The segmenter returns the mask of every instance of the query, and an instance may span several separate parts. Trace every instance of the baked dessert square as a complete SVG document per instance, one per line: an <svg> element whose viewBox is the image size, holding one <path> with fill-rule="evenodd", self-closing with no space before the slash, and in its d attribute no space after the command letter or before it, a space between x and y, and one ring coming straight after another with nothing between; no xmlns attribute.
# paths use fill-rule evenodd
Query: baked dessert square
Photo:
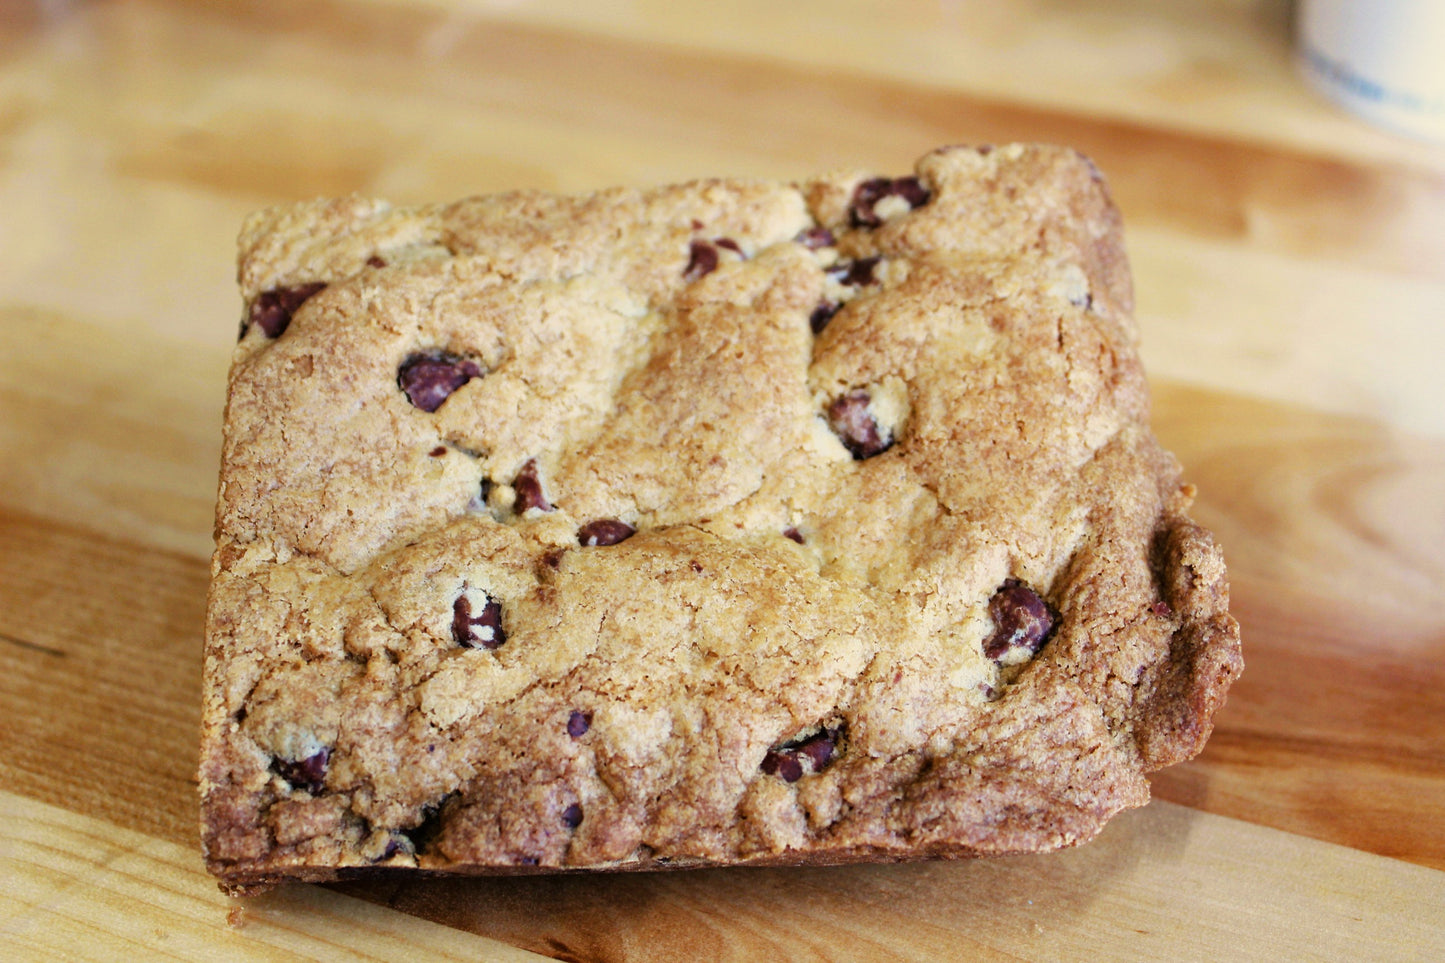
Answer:
<svg viewBox="0 0 1445 963"><path fill-rule="evenodd" d="M943 148L920 159L912 176L836 173L796 184L720 179L568 197L529 190L409 209L354 197L262 211L243 226L239 274L246 311L229 381L206 646L200 786L206 863L233 893L377 870L504 873L882 861L1048 851L1092 838L1113 814L1148 801L1147 773L1197 754L1242 660L1220 551L1187 513L1193 492L1151 432L1120 219L1097 168L1068 148Z"/></svg>

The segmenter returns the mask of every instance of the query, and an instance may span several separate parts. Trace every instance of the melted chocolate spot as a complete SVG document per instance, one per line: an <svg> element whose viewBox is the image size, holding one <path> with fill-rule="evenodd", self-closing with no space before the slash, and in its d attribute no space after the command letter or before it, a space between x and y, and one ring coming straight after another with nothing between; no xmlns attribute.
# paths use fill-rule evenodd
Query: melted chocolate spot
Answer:
<svg viewBox="0 0 1445 963"><path fill-rule="evenodd" d="M535 459L529 459L522 467L513 481L515 496L513 511L520 515L533 508L546 512L554 511L554 507L545 496L539 477Z"/></svg>
<svg viewBox="0 0 1445 963"><path fill-rule="evenodd" d="M398 369L398 384L415 407L427 412L435 412L452 393L472 379L482 377L482 371L476 362L445 352L415 354L408 357Z"/></svg>
<svg viewBox="0 0 1445 963"><path fill-rule="evenodd" d="M592 719L592 713L579 710L572 710L569 716L566 728L569 736L575 739L579 738L590 730Z"/></svg>
<svg viewBox="0 0 1445 963"><path fill-rule="evenodd" d="M858 389L831 402L825 412L830 427L857 460L863 460L884 452L892 446L893 438L882 431L869 409L871 398L867 391Z"/></svg>
<svg viewBox="0 0 1445 963"><path fill-rule="evenodd" d="M464 590L454 602L454 616L452 626L453 639L459 644L468 648L481 647L492 651L498 648L507 640L502 627L500 602L487 596L487 600L479 613L474 614L468 592Z"/></svg>
<svg viewBox="0 0 1445 963"><path fill-rule="evenodd" d="M710 242L699 240L693 240L690 245L690 257L689 262L683 274L683 279L688 282L693 282L710 273L717 268L719 261L717 250Z"/></svg>
<svg viewBox="0 0 1445 963"><path fill-rule="evenodd" d="M292 287L277 287L261 293L252 305L250 312L250 323L259 326L268 337L274 339L280 337L288 327L294 314L302 304L327 286L326 282L313 282ZM243 325L241 335L246 334L247 326Z"/></svg>
<svg viewBox="0 0 1445 963"><path fill-rule="evenodd" d="M841 305L835 302L824 300L815 308L810 317L810 328L815 335L821 333L840 309Z"/></svg>
<svg viewBox="0 0 1445 963"><path fill-rule="evenodd" d="M865 286L876 282L875 270L882 258L875 256L853 260L841 260L827 270L827 275L838 283L853 286Z"/></svg>
<svg viewBox="0 0 1445 963"><path fill-rule="evenodd" d="M614 519L598 519L586 523L578 529L578 539L581 545L591 547L610 546L623 541L635 534L635 528L621 521Z"/></svg>
<svg viewBox="0 0 1445 963"><path fill-rule="evenodd" d="M826 728L806 738L784 742L770 749L763 759L761 769L765 774L778 776L788 782L796 782L805 774L822 772L834 759L844 727L840 726L833 728Z"/></svg>
<svg viewBox="0 0 1445 963"><path fill-rule="evenodd" d="M1042 648L1055 625L1055 616L1043 599L1031 588L1017 580L1008 579L989 601L989 611L996 628L984 643L984 653L989 658L998 662L1010 656L1022 655L1031 658Z"/></svg>
<svg viewBox="0 0 1445 963"><path fill-rule="evenodd" d="M931 195L918 178L909 176L895 179L875 178L863 181L855 189L850 212L850 224L856 228L875 228L883 224L883 219L876 211L876 205L887 197L899 197L907 203L910 209L915 209L927 203Z"/></svg>

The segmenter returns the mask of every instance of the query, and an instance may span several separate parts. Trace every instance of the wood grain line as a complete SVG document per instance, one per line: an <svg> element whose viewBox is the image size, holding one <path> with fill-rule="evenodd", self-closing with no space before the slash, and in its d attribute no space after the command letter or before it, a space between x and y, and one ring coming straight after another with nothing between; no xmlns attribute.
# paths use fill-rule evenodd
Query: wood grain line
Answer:
<svg viewBox="0 0 1445 963"><path fill-rule="evenodd" d="M203 868L198 850L131 831L0 790L0 955L8 959L55 958L97 960L131 959L322 960L491 960L519 963L540 958L497 941L450 929L316 887L298 886L245 902L227 899Z"/></svg>
<svg viewBox="0 0 1445 963"><path fill-rule="evenodd" d="M60 649L31 642L12 636L0 633L0 641L9 644L28 650L38 652L58 658L67 658L67 653Z"/></svg>
<svg viewBox="0 0 1445 963"><path fill-rule="evenodd" d="M1436 911L1445 899L1445 874L1159 802L1116 819L1099 839L1081 848L1048 855L973 861L796 869L724 870L594 876L392 881L346 884L340 890L453 926L491 935L546 955L563 948L571 957L587 961L714 960L930 960L1427 959L1445 949L1445 920Z"/></svg>
<svg viewBox="0 0 1445 963"><path fill-rule="evenodd" d="M1303 150L994 100L926 84L788 64L754 55L672 47L617 37L488 20L478 12L424 10L409 5L317 3L299 9L284 0L225 0L200 7L168 0L147 0L97 11L96 29L112 33L144 14L152 41L183 65L198 58L241 56L235 37L248 37L246 60L230 64L242 76L284 70L288 84L324 92L351 88L359 75L389 99L375 101L371 131L351 125L330 134L344 139L346 150L317 153L314 125L330 122L312 110L304 121L283 103L234 105L229 132L168 129L151 123L141 136L124 138L118 164L133 176L188 180L208 190L227 188L216 178L236 176L234 157L252 155L251 144L266 141L267 190L298 198L321 192L374 191L382 173L415 149L416 134L401 133L412 103L423 101L440 116L496 117L596 136L630 136L650 145L683 144L717 158L718 169L668 172L668 176L745 173L800 177L820 167L898 165L939 144L1042 140L1074 145L1099 161L1128 220L1311 257L1439 280L1445 258L1445 173L1322 157ZM477 185L478 190L551 184L513 183ZM751 131L745 155L739 153L739 131Z"/></svg>
<svg viewBox="0 0 1445 963"><path fill-rule="evenodd" d="M200 666L208 569L204 561L133 544L0 508L0 632L31 644L0 647L0 703L5 706L4 724L0 726L0 786L176 842L193 843L197 834L194 783L199 725Z"/></svg>

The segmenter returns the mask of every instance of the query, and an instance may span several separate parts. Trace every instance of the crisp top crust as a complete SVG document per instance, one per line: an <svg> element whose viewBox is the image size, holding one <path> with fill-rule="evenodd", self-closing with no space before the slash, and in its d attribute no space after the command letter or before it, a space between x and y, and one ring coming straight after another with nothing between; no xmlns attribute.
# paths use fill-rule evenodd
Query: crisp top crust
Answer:
<svg viewBox="0 0 1445 963"><path fill-rule="evenodd" d="M954 856L1057 848L1092 836L1112 813L1148 799L1144 772L1195 754L1240 663L1222 562L1208 535L1188 520L1178 466L1150 435L1119 221L1098 171L1072 150L1018 146L934 151L905 179L833 174L799 186L722 180L570 198L528 191L408 210L352 197L260 213L241 233L240 279L247 312L230 379L208 636L202 768L203 830L211 868L236 887L376 865L483 871Z"/></svg>

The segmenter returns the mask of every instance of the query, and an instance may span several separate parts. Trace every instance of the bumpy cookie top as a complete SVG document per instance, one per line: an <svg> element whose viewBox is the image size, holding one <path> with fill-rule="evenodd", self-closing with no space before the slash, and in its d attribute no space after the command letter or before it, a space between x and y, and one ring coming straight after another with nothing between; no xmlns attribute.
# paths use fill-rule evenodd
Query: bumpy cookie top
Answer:
<svg viewBox="0 0 1445 963"><path fill-rule="evenodd" d="M1119 222L1097 170L1072 150L1019 146L937 150L907 178L831 175L800 186L723 180L569 197L523 191L410 210L354 198L262 212L242 232L240 278L247 309L231 375L209 623L202 777L204 835L211 867L236 885L373 864L463 869L880 858L1042 850L1090 837L1112 813L1148 799L1144 772L1197 753L1240 658L1221 560L1210 539L1184 515L1191 494L1150 433Z"/></svg>

